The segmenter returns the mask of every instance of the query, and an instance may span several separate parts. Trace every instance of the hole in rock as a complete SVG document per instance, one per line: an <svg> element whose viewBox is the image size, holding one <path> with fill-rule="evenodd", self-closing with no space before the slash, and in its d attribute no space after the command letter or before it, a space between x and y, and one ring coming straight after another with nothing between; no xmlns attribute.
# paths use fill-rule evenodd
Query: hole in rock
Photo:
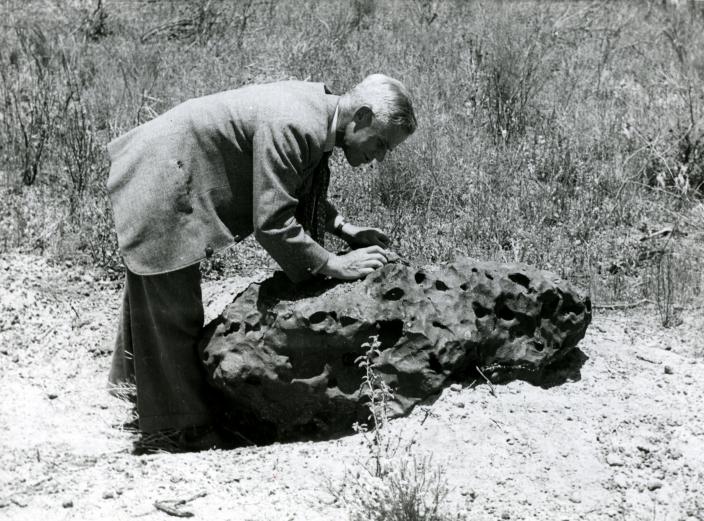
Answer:
<svg viewBox="0 0 704 521"><path fill-rule="evenodd" d="M327 387L330 388L337 387L337 379L334 377L330 377L327 382Z"/></svg>
<svg viewBox="0 0 704 521"><path fill-rule="evenodd" d="M421 284L426 280L426 276L425 273L418 271L415 275L415 280L417 284Z"/></svg>
<svg viewBox="0 0 704 521"><path fill-rule="evenodd" d="M555 291L549 291L540 296L541 306L541 310L540 314L542 318L553 318L555 315L560 301L560 297Z"/></svg>
<svg viewBox="0 0 704 521"><path fill-rule="evenodd" d="M437 373L441 373L442 371L442 365L441 365L437 356L435 353L430 353L429 356L428 361L428 365L431 370Z"/></svg>
<svg viewBox="0 0 704 521"><path fill-rule="evenodd" d="M326 312L321 311L313 313L308 319L310 324L316 324L320 323L324 321L328 315Z"/></svg>
<svg viewBox="0 0 704 521"><path fill-rule="evenodd" d="M438 321L434 321L433 320L432 325L437 328L442 329L449 331L452 331L447 326L442 323Z"/></svg>
<svg viewBox="0 0 704 521"><path fill-rule="evenodd" d="M227 336L233 333L235 333L239 331L240 327L240 323L238 322L232 322L226 330L223 335L223 336Z"/></svg>
<svg viewBox="0 0 704 521"><path fill-rule="evenodd" d="M515 283L529 289L530 279L525 275L521 273L513 273L508 275L508 278Z"/></svg>
<svg viewBox="0 0 704 521"><path fill-rule="evenodd" d="M481 318L489 314L490 310L477 302L472 302L472 305L474 313L477 318Z"/></svg>
<svg viewBox="0 0 704 521"><path fill-rule="evenodd" d="M378 330L378 337L381 344L381 348L384 349L394 346L398 341L402 335L403 331L403 326L404 324L402 320L390 320L386 321L380 321L375 324Z"/></svg>
<svg viewBox="0 0 704 521"><path fill-rule="evenodd" d="M514 312L503 303L499 303L497 306L496 313L498 318L509 321L515 318Z"/></svg>
<svg viewBox="0 0 704 521"><path fill-rule="evenodd" d="M495 278L488 272L485 272L485 275L487 279L492 280Z"/></svg>
<svg viewBox="0 0 704 521"><path fill-rule="evenodd" d="M245 379L245 383L251 385L261 385L261 379L260 377L256 375L250 374Z"/></svg>
<svg viewBox="0 0 704 521"><path fill-rule="evenodd" d="M384 293L383 298L387 300L396 301L403 297L405 293L401 288L396 287L391 289Z"/></svg>
<svg viewBox="0 0 704 521"><path fill-rule="evenodd" d="M340 317L340 323L342 327L346 327L353 324L358 322L358 320L352 317L346 316L344 315Z"/></svg>
<svg viewBox="0 0 704 521"><path fill-rule="evenodd" d="M245 333L247 333L251 331L259 331L261 328L261 326L258 322L253 324L245 323Z"/></svg>
<svg viewBox="0 0 704 521"><path fill-rule="evenodd" d="M449 289L449 287L441 280L437 280L435 284L436 289L440 291L445 291Z"/></svg>
<svg viewBox="0 0 704 521"><path fill-rule="evenodd" d="M561 310L564 313L573 313L579 315L584 311L584 307L580 303L575 301L572 294L568 293L563 294L563 300Z"/></svg>
<svg viewBox="0 0 704 521"><path fill-rule="evenodd" d="M467 282L460 284L460 289L461 287L462 291L467 291L468 287L469 289L469 284Z"/></svg>
<svg viewBox="0 0 704 521"><path fill-rule="evenodd" d="M343 365L347 367L351 367L356 365L355 363L356 359L360 356L358 353L351 352L347 352L342 355L342 361Z"/></svg>
<svg viewBox="0 0 704 521"><path fill-rule="evenodd" d="M544 347L542 340L536 339L534 339L533 342L533 346L536 350L540 352L543 351Z"/></svg>

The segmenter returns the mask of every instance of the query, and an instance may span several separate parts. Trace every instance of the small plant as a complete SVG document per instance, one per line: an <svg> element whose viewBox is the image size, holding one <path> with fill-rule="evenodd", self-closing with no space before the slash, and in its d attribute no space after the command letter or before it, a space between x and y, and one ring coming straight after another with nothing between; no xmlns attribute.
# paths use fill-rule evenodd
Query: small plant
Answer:
<svg viewBox="0 0 704 521"><path fill-rule="evenodd" d="M356 364L365 371L362 380L361 392L369 399L367 404L370 414L368 418L372 425L372 436L369 436L369 428L367 424L354 423L353 429L364 436L374 460L374 476L379 477L386 473L385 460L390 448L385 443L382 429L388 424L388 403L393 398L393 394L387 383L383 379L374 369L375 360L380 356L380 344L378 336L372 336L369 341L361 345L365 350L365 354L357 358Z"/></svg>
<svg viewBox="0 0 704 521"><path fill-rule="evenodd" d="M34 183L41 171L49 143L53 137L56 121L64 102L61 93L56 87L56 61L55 50L57 42L46 34L38 24L30 27L16 27L17 48L10 53L8 67L3 63L0 67L1 90L0 95L6 111L3 118L8 149L13 153L8 164L17 163L23 183L28 186Z"/></svg>
<svg viewBox="0 0 704 521"><path fill-rule="evenodd" d="M364 437L373 464L363 463L354 471L347 470L341 490L329 484L328 488L335 498L345 503L350 508L352 521L444 521L450 519L439 510L448 493L444 467L434 464L430 456L420 457L416 455L396 457L397 450L401 443L401 438L390 439L385 430L389 420L389 403L393 398L393 393L384 379L375 369L376 360L381 356L379 336L373 336L361 346L366 352L355 361L363 371L361 391L368 399L369 419L370 424L354 424L353 429ZM410 447L404 453L410 453Z"/></svg>
<svg viewBox="0 0 704 521"><path fill-rule="evenodd" d="M485 116L488 129L496 144L504 144L510 141L515 141L526 129L539 119L540 113L534 105L534 101L551 76L550 71L556 50L549 24L545 23L538 14L524 20L516 19L513 13L507 14L503 14L492 19L493 27L489 27L481 47L484 51L483 58L477 62L479 69L479 100ZM518 31L518 25L525 26L528 30Z"/></svg>
<svg viewBox="0 0 704 521"><path fill-rule="evenodd" d="M90 12L86 11L85 10L81 24L81 30L87 39L93 41L97 41L110 34L107 24L108 13L103 4L103 0L97 0L97 2L94 10Z"/></svg>

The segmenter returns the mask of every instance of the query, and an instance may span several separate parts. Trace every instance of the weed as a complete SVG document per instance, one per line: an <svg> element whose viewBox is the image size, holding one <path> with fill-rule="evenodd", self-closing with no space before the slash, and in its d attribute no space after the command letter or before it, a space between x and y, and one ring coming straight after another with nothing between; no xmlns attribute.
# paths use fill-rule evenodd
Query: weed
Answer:
<svg viewBox="0 0 704 521"><path fill-rule="evenodd" d="M110 32L107 25L108 13L103 3L103 0L97 0L95 8L91 11L85 11L83 17L81 24L81 30L84 34L86 38L93 41L97 41L104 37L108 36Z"/></svg>
<svg viewBox="0 0 704 521"><path fill-rule="evenodd" d="M440 509L449 491L444 468L435 464L430 456L421 457L414 455L397 455L397 450L402 441L400 436L391 440L385 430L388 424L388 404L393 398L393 394L381 375L375 369L375 364L380 354L381 343L376 335L361 346L366 352L356 360L363 371L361 393L368 398L369 424L355 424L353 429L364 437L371 463L360 463L355 470L347 470L341 488L328 483L328 488L335 498L342 501L350 510L352 520L359 521L442 521L450 519Z"/></svg>
<svg viewBox="0 0 704 521"><path fill-rule="evenodd" d="M0 66L0 78L2 82L2 97L6 111L3 120L5 124L4 137L9 149L8 162L11 167L18 169L23 183L28 186L33 184L39 175L46 156L49 143L53 136L56 121L65 102L61 91L56 88L55 63L57 58L55 53L56 41L51 39L37 24L26 27L19 26L15 28L17 47L9 54L9 67Z"/></svg>
<svg viewBox="0 0 704 521"><path fill-rule="evenodd" d="M356 362L360 368L364 370L360 391L368 400L367 404L370 414L368 419L371 423L372 434L369 438L369 427L365 424L356 423L353 427L355 431L363 435L372 454L374 463L374 477L380 477L388 471L385 467L385 458L388 454L389 448L386 444L381 430L388 424L388 403L393 397L393 393L382 377L374 369L375 360L381 355L380 349L381 344L377 336L372 336L370 341L362 344L365 354L359 357Z"/></svg>
<svg viewBox="0 0 704 521"><path fill-rule="evenodd" d="M96 2L88 10L68 9L57 17L52 3L2 4L0 10L11 30L0 32L0 168L2 211L1 246L5 249L39 250L51 255L79 254L93 262L118 262L104 182L107 170L106 142L186 99L251 83L287 79L322 81L339 94L370 72L383 72L401 79L411 90L420 125L418 131L381 164L353 170L336 154L331 188L338 209L351 220L390 231L399 254L418 263L446 261L457 255L536 264L593 289L594 301L655 299L657 283L652 259L639 259L638 238L640 227L665 228L679 215L702 224L696 209L703 179L702 103L698 96L704 53L704 20L695 5L649 5L648 10L626 3L372 1L307 0L143 2ZM696 242L682 235L672 238L673 268L692 265L692 274L674 272L674 280L697 277ZM242 270L245 253L237 247L222 272ZM252 260L265 257L260 249Z"/></svg>

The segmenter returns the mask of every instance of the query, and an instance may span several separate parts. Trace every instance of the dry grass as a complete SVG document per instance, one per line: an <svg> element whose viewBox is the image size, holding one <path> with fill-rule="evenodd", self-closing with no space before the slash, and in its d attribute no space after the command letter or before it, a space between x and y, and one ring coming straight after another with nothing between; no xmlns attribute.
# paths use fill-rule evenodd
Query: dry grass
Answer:
<svg viewBox="0 0 704 521"><path fill-rule="evenodd" d="M4 3L0 9L6 27L0 36L0 97L4 107L0 117L1 166L0 251L39 251L119 269L120 265L104 185L108 169L104 146L110 139L188 98L255 82L292 78L324 81L338 93L374 70L401 78L413 91L420 124L417 135L382 164L353 170L337 157L332 190L335 203L351 218L389 229L399 254L418 262L439 262L460 255L530 263L550 269L590 290L595 302L628 302L645 298L663 303L663 323L669 323L673 310L701 296L703 254L698 244L704 229L701 205L704 159L702 82L704 71L704 9L696 2L674 5L603 2L517 3L406 0L338 2L333 0L228 2L212 0L95 3L38 1ZM683 233L666 240L639 240L666 225Z"/></svg>

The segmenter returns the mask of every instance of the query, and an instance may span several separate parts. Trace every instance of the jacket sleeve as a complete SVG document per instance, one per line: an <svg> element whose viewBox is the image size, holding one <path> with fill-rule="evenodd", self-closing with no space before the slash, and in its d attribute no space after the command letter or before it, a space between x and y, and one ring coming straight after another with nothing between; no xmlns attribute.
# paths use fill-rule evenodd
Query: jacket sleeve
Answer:
<svg viewBox="0 0 704 521"><path fill-rule="evenodd" d="M302 173L309 153L308 145L303 134L291 125L285 124L278 125L274 123L259 127L255 132L253 139L253 221L255 238L279 265L292 281L299 282L310 277L324 266L331 254L309 236L295 218L295 211L298 203L297 194L303 183Z"/></svg>

